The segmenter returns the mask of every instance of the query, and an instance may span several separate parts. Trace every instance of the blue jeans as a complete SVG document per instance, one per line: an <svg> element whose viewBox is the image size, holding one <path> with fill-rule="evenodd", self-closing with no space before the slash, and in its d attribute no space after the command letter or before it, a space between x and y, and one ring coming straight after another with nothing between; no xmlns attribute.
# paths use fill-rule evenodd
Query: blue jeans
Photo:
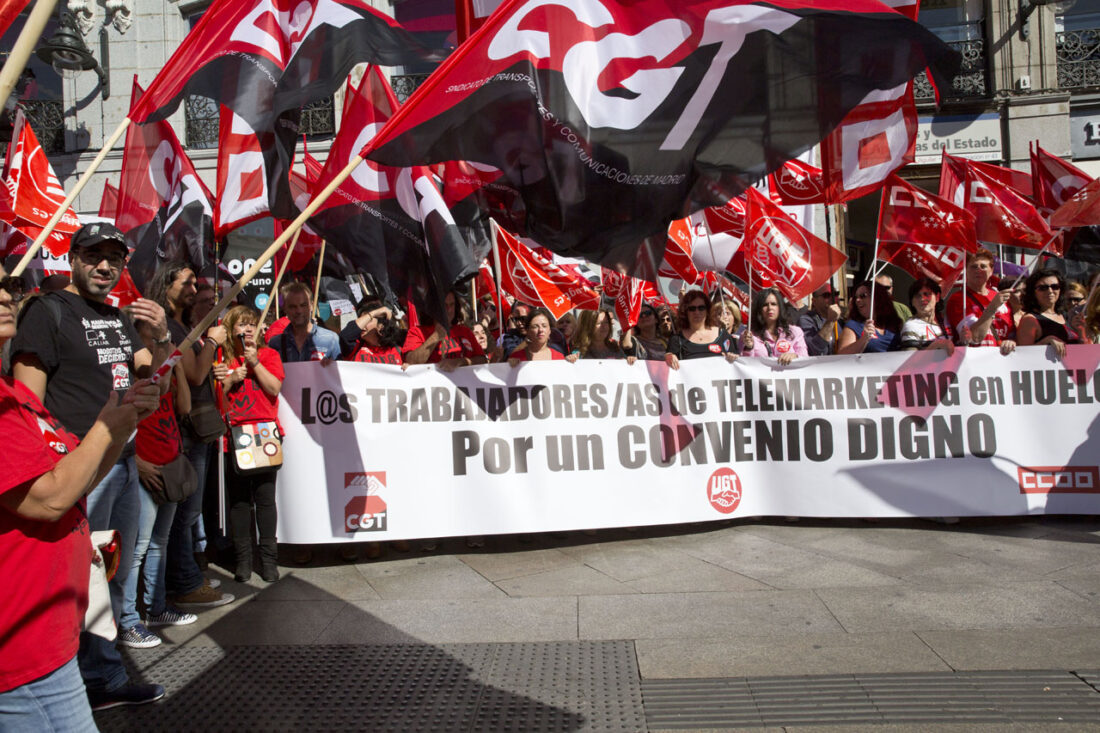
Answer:
<svg viewBox="0 0 1100 733"><path fill-rule="evenodd" d="M147 612L151 616L163 613L166 607L165 573L167 560L166 549L173 520L177 507L176 503L157 504L149 491L143 488L139 490L140 500L139 528L130 571L125 582L123 605L119 625L120 629L130 628L141 621L137 606L137 595L139 576L143 577L145 590L144 599ZM144 559L144 573L140 572Z"/></svg>
<svg viewBox="0 0 1100 733"><path fill-rule="evenodd" d="M117 623L122 613L125 583L130 574L137 537L140 511L140 487L134 457L119 459L101 483L87 495L88 519L92 530L114 529L119 532L121 539L119 569L109 585L113 614ZM128 684L129 679L114 641L109 641L93 634L81 632L78 656L79 667L86 685L91 690L114 690Z"/></svg>
<svg viewBox="0 0 1100 733"><path fill-rule="evenodd" d="M90 733L98 731L92 715L85 689L76 660L74 657L54 671L38 679L0 694L0 727L7 733Z"/></svg>
<svg viewBox="0 0 1100 733"><path fill-rule="evenodd" d="M206 482L207 468L212 448L218 444L195 443L185 434L183 438L183 449L194 467L198 480L197 491L177 506L169 537L165 580L167 591L179 595L192 592L202 586L205 579L194 558L195 549L194 530L202 515L202 505Z"/></svg>

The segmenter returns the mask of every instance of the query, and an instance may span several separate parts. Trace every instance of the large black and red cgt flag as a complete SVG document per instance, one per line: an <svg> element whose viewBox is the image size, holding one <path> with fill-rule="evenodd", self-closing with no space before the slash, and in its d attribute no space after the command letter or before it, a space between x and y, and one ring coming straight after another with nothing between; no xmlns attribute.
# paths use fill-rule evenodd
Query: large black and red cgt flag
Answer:
<svg viewBox="0 0 1100 733"><path fill-rule="evenodd" d="M436 317L444 313L441 297L448 291L477 274L478 264L452 217L430 169L424 166L397 168L363 162L345 179L315 213L309 222L359 269L370 273L397 294L412 292L417 308ZM356 88L348 88L342 118L344 122L330 149L324 168L314 186L315 191L327 186L397 109L397 100L381 71L372 65Z"/></svg>
<svg viewBox="0 0 1100 733"><path fill-rule="evenodd" d="M143 292L158 266L166 262L181 261L189 263L197 274L214 261L213 210L210 193L200 178L169 123L162 121L145 125L128 127L115 215L116 225L125 235L133 251L128 267L138 289ZM135 77L132 90L132 103L142 95Z"/></svg>
<svg viewBox="0 0 1100 733"><path fill-rule="evenodd" d="M872 91L898 87L927 66L939 84L947 85L960 64L957 54L920 25L875 0L594 0L583 4L525 0L509 0L425 82L363 154L389 165L430 164L453 159L496 166L524 205L520 233L558 252L634 272L639 244L659 234L661 245L670 222L704 206L720 204L820 141Z"/></svg>

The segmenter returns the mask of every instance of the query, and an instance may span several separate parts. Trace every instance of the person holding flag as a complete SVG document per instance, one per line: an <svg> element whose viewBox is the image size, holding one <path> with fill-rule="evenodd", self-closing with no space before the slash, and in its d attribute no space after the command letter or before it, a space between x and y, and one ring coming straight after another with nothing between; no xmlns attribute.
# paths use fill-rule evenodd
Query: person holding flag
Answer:
<svg viewBox="0 0 1100 733"><path fill-rule="evenodd" d="M849 308L848 318L840 335L837 350L837 354L858 354L867 352L878 353L897 350L899 346L902 323L893 304L892 298L883 286L872 281L864 281L855 288ZM874 289L873 308L872 313L872 288Z"/></svg>
<svg viewBox="0 0 1100 733"><path fill-rule="evenodd" d="M909 299L914 315L903 323L900 348L906 350L941 349L953 354L954 344L947 336L936 310L941 293L940 286L932 278L924 277L914 281L909 290Z"/></svg>
<svg viewBox="0 0 1100 733"><path fill-rule="evenodd" d="M775 357L782 366L790 364L795 358L807 356L808 354L803 332L798 326L789 323L781 296L777 288L766 288L757 292L753 299L749 326L741 335L741 353L746 356L767 357Z"/></svg>
<svg viewBox="0 0 1100 733"><path fill-rule="evenodd" d="M947 299L946 306L947 325L960 345L998 347L1005 356L1015 350L1016 325L1008 304L1013 292L1009 289L997 292L992 286L994 255L989 249L982 248L966 256L966 289L955 292Z"/></svg>

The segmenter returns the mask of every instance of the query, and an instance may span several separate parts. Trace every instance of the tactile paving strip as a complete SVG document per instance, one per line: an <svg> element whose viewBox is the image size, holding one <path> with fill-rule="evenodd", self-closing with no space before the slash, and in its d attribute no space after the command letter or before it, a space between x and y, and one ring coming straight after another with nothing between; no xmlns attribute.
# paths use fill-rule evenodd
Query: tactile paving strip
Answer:
<svg viewBox="0 0 1100 733"><path fill-rule="evenodd" d="M1100 693L1072 672L1047 671L998 671L990 672L900 674L751 678L647 680L641 684L648 725L654 730L810 725L960 723L1051 723L1100 721Z"/></svg>
<svg viewBox="0 0 1100 733"><path fill-rule="evenodd" d="M631 642L575 642L421 645L188 647L152 656L133 652L135 679L163 683L169 695L153 705L103 711L95 716L102 731L209 731L276 730L448 731L645 731L646 725L635 653Z"/></svg>

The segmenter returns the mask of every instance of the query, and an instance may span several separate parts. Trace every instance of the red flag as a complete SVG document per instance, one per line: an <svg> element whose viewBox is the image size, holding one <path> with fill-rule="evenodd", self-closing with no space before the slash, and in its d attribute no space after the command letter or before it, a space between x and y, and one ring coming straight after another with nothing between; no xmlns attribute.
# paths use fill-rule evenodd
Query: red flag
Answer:
<svg viewBox="0 0 1100 733"><path fill-rule="evenodd" d="M965 175L968 167L973 167L1025 198L1031 198L1033 193L1032 177L1028 173L984 162L954 156L944 153L942 157L939 196L959 206L963 206L965 199Z"/></svg>
<svg viewBox="0 0 1100 733"><path fill-rule="evenodd" d="M315 190L314 186L322 169L321 164L307 151L304 156L303 165L306 171L304 175L293 168L290 173L290 188L297 206L301 209L306 208ZM305 268L320 250L323 240L307 223L299 229L290 262L287 266L288 272L297 272ZM277 271L282 268L283 261L295 240L291 240L285 244L275 256L275 267ZM280 236L289 222L275 218L275 235Z"/></svg>
<svg viewBox="0 0 1100 733"><path fill-rule="evenodd" d="M501 265L501 288L522 302L546 307L556 319L571 309L597 309L601 298L588 283L567 273L499 227L494 227Z"/></svg>
<svg viewBox="0 0 1100 733"><path fill-rule="evenodd" d="M321 206L311 221L323 235L357 266L369 272L396 292L405 292L416 280L413 294L421 301L416 305L443 319L442 294L477 274L477 262L449 210L432 172L425 166L396 168L367 161L359 165ZM341 130L334 139L316 188L326 187L397 110L398 102L380 69L374 65L367 70L357 88L349 90L345 100Z"/></svg>
<svg viewBox="0 0 1100 733"><path fill-rule="evenodd" d="M907 272L915 278L929 277L941 284L941 292L946 293L961 273L965 263L965 252L957 248L934 244L886 243L879 246L879 259L894 264Z"/></svg>
<svg viewBox="0 0 1100 733"><path fill-rule="evenodd" d="M604 267L602 271L603 294L613 299L615 313L621 327L624 331L633 327L637 324L645 292L645 281L618 272Z"/></svg>
<svg viewBox="0 0 1100 733"><path fill-rule="evenodd" d="M1052 233L1046 221L1033 205L1013 190L984 173L975 166L967 165L964 186L964 208L976 217L977 238L981 241L1034 249L1042 248L1050 238ZM1060 254L1060 246L1057 242L1051 249L1052 254Z"/></svg>
<svg viewBox="0 0 1100 733"><path fill-rule="evenodd" d="M272 129L277 116L334 94L355 65L364 62L392 65L413 64L431 56L392 18L359 0L304 0L294 3L283 0L214 0L150 85L140 102L131 108L130 119L139 122L163 119L172 113L185 95L203 95L231 108L248 122L250 128L260 132Z"/></svg>
<svg viewBox="0 0 1100 733"><path fill-rule="evenodd" d="M832 276L847 261L845 255L799 225L776 204L754 189L748 189L749 215L743 248L748 267L752 267L753 283L766 287L773 286L778 288L789 301L797 301L809 295Z"/></svg>
<svg viewBox="0 0 1100 733"><path fill-rule="evenodd" d="M213 260L213 210L210 194L183 149L171 125L164 121L142 125L130 125L127 130L117 204L116 225L126 236L133 252L128 266L138 288L143 290L161 262L186 261L199 273ZM132 103L143 94L135 78L132 91Z"/></svg>
<svg viewBox="0 0 1100 733"><path fill-rule="evenodd" d="M270 216L268 174L269 157L265 155L265 149L270 149L270 145L265 145L246 120L227 107L221 106L219 120L219 139L216 178L216 203L214 225L215 237L220 241L232 230L258 219ZM265 136L265 141L271 143L271 136Z"/></svg>
<svg viewBox="0 0 1100 733"><path fill-rule="evenodd" d="M659 274L671 278L679 278L689 285L697 282L699 278L699 272L692 259L694 237L690 219L679 219L671 223L668 232L668 242Z"/></svg>
<svg viewBox="0 0 1100 733"><path fill-rule="evenodd" d="M7 189L8 203L17 228L33 227L39 230L44 227L54 213L64 201L66 194L61 185L22 110L18 108L15 118L12 137L5 166L4 183ZM60 234L72 234L82 225L71 207L59 220L54 231ZM63 243L51 236L44 244L55 256L64 255L68 250L68 237L63 237Z"/></svg>
<svg viewBox="0 0 1100 733"><path fill-rule="evenodd" d="M2 37L15 20L24 9L29 4L29 0L7 0L3 3L0 3L0 37Z"/></svg>
<svg viewBox="0 0 1100 733"><path fill-rule="evenodd" d="M706 225L710 234L723 233L739 238L744 237L748 206L746 199L743 195L729 199L723 206L706 207L703 212Z"/></svg>
<svg viewBox="0 0 1100 733"><path fill-rule="evenodd" d="M105 182L98 214L101 217L115 219L117 214L118 196L118 188L109 182Z"/></svg>
<svg viewBox="0 0 1100 733"><path fill-rule="evenodd" d="M1068 200L1057 208L1050 217L1050 222L1053 227L1067 228L1100 225L1100 179L1095 179L1070 196Z"/></svg>
<svg viewBox="0 0 1100 733"><path fill-rule="evenodd" d="M769 190L780 204L791 206L828 203L825 193L825 182L822 170L796 158L788 161L769 177Z"/></svg>
<svg viewBox="0 0 1100 733"><path fill-rule="evenodd" d="M119 281L107 296L106 301L108 304L119 308L129 305L142 296L135 284L127 267L122 272Z"/></svg>
<svg viewBox="0 0 1100 733"><path fill-rule="evenodd" d="M707 271L702 274L702 284L704 292L713 298L720 291L725 299L734 301L743 313L748 313L750 307L749 296L745 291L738 287L728 278L714 271Z"/></svg>
<svg viewBox="0 0 1100 733"><path fill-rule="evenodd" d="M388 165L431 164L448 160L476 161L502 170L500 184L509 186L525 207L521 234L558 252L634 273L650 259L637 257L639 248L656 237L663 243L670 222L690 211L721 202L826 136L869 91L902 85L929 64L944 81L953 74L959 58L927 30L874 0L788 0L778 3L743 0L696 0L672 4L666 0L613 0L568 7L513 0L504 5L427 80L363 153ZM789 79L796 79L813 101L791 108Z"/></svg>
<svg viewBox="0 0 1100 733"><path fill-rule="evenodd" d="M896 175L891 175L882 191L877 237L879 244L915 244L942 245L972 252L978 248L973 214L947 201L914 186Z"/></svg>
<svg viewBox="0 0 1100 733"><path fill-rule="evenodd" d="M1031 165L1035 204L1043 213L1048 215L1070 199L1076 193L1093 180L1088 174L1059 157L1048 153L1036 143L1031 148Z"/></svg>

